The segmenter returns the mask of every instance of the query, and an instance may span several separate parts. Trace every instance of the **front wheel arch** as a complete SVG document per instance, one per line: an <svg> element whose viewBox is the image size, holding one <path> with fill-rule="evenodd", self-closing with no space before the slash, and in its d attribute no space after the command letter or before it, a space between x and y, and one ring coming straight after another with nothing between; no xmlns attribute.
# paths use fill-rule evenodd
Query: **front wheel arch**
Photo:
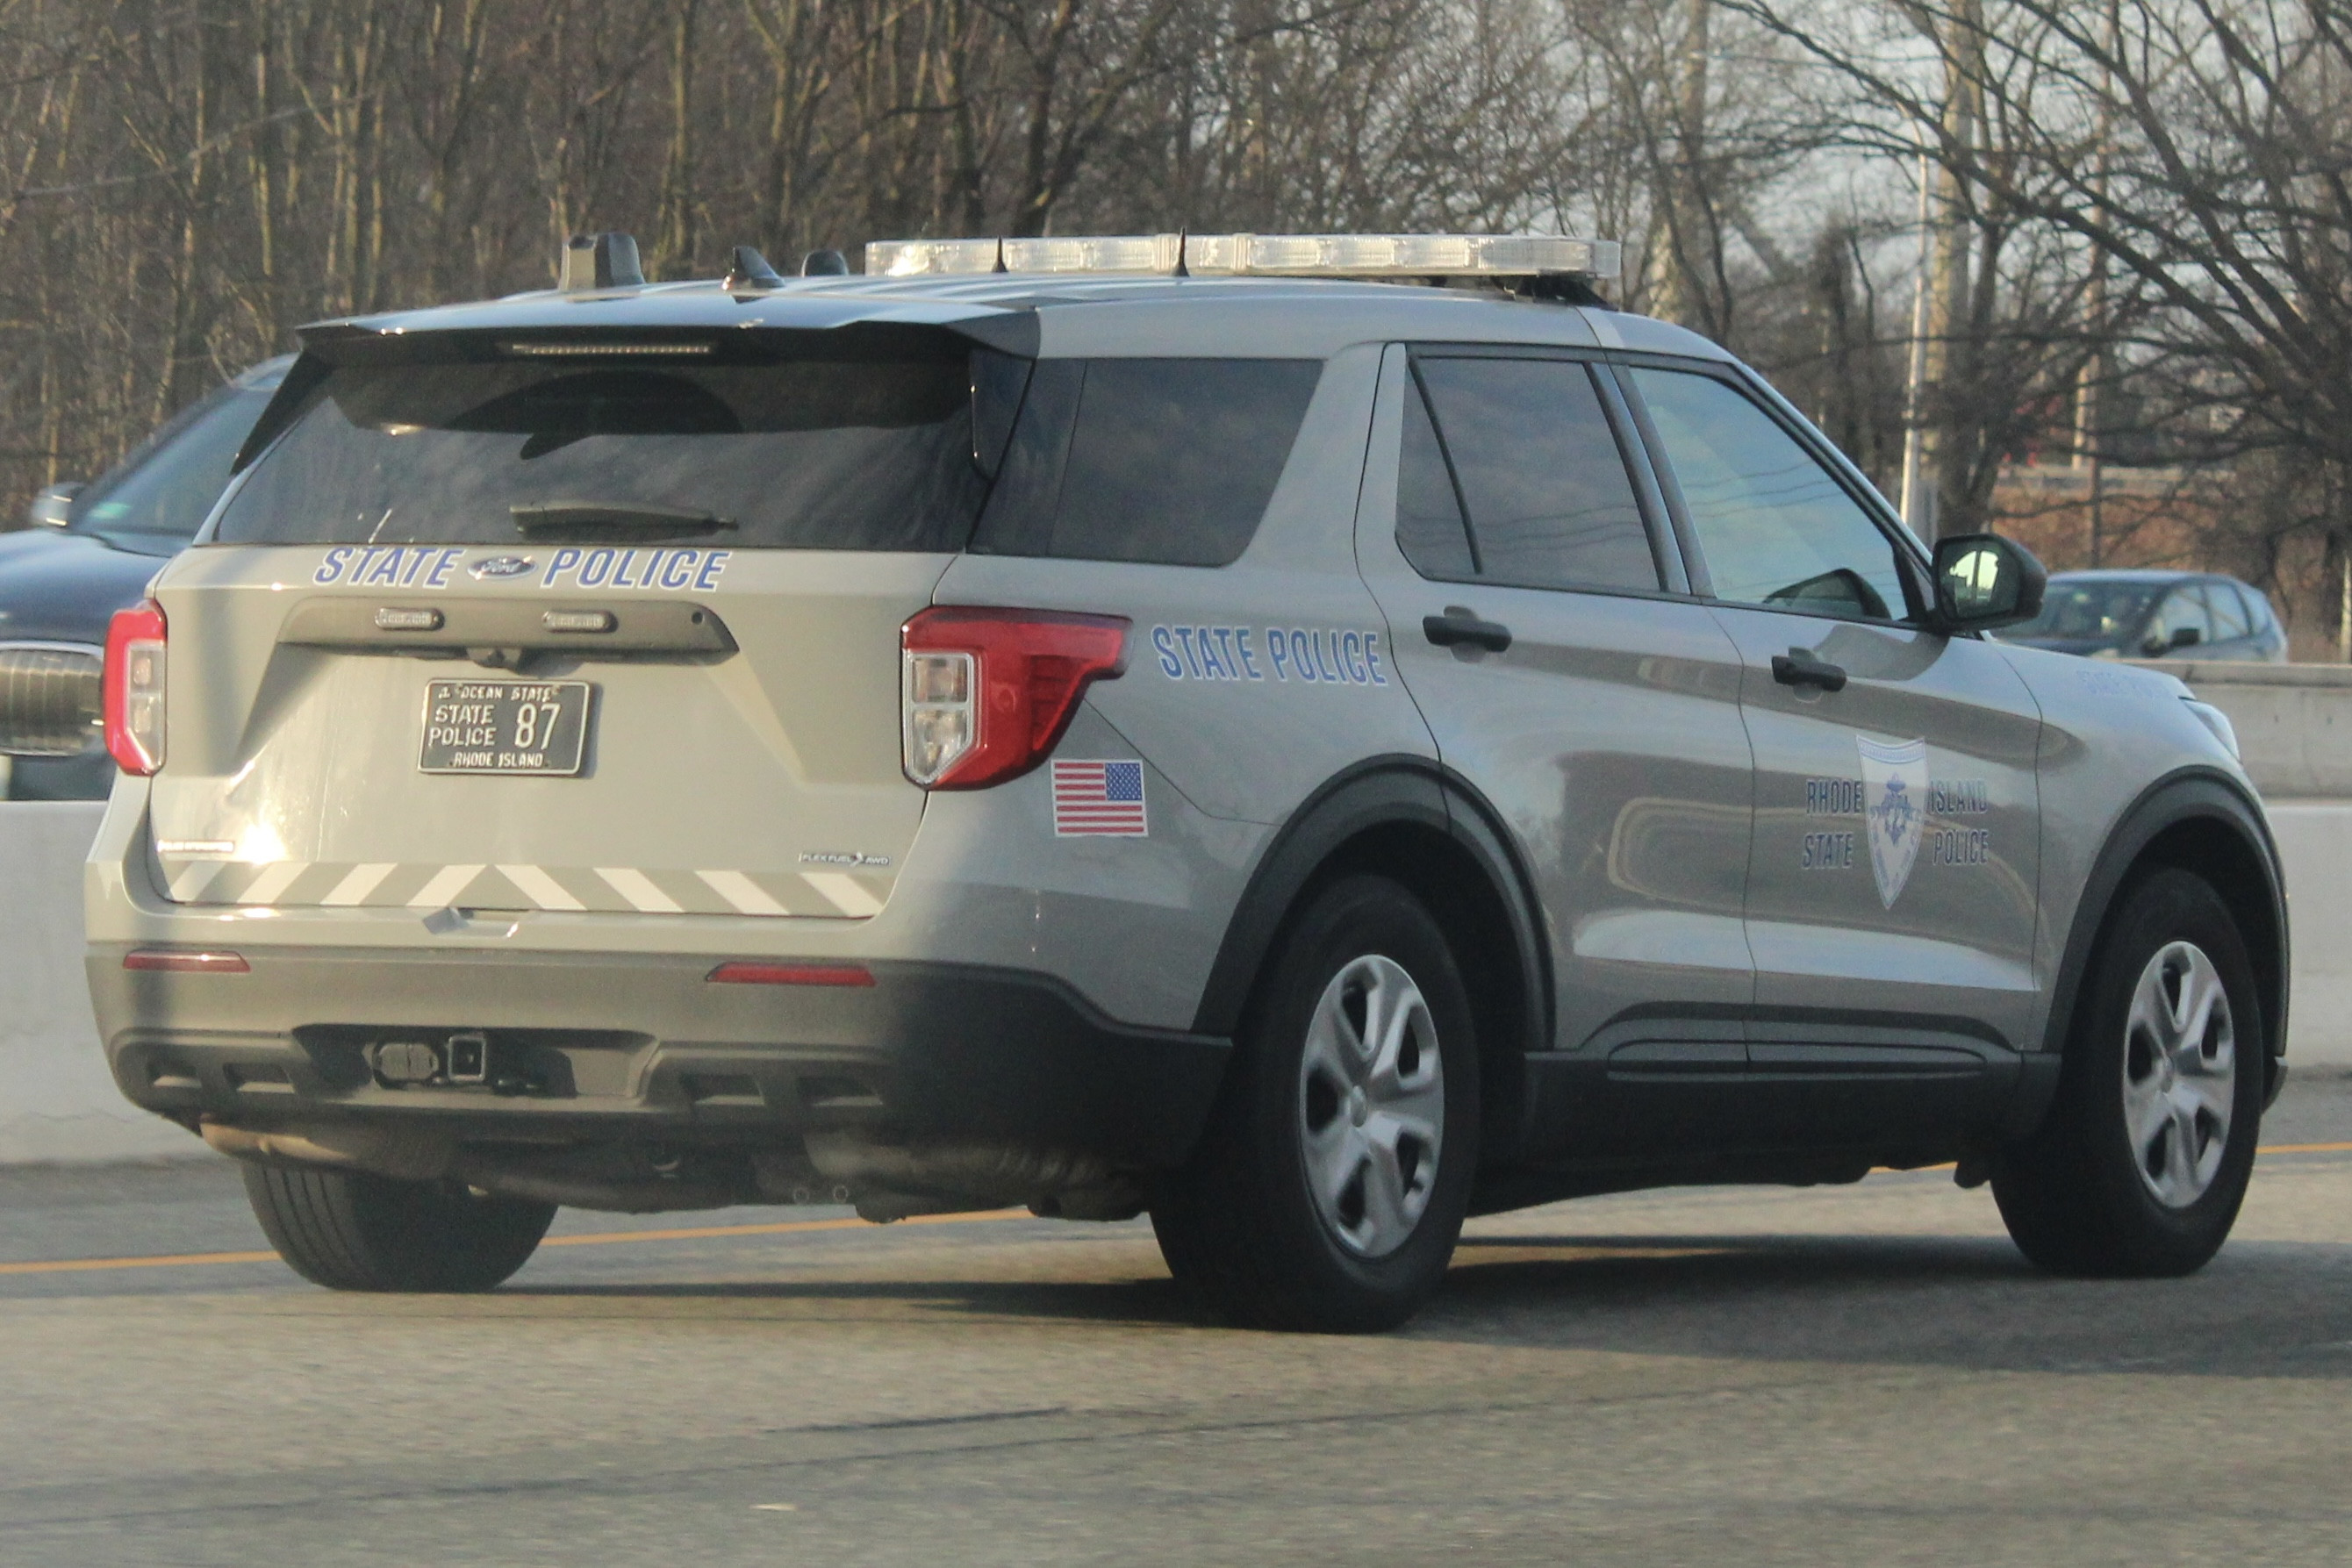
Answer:
<svg viewBox="0 0 2352 1568"><path fill-rule="evenodd" d="M2149 787L2120 815L2086 881L2063 951L2041 1054L2053 1070L2034 1076L2033 1103L2013 1109L2007 1134L2028 1135L2041 1124L2057 1087L2056 1071L2078 1028L2084 980L2102 938L2116 922L2122 893L2151 869L2168 865L2196 873L2216 888L2238 925L2254 971L2261 1015L2267 1094L2274 1093L2282 1076L2287 1022L2289 935L2284 895L2275 847L2259 808L2236 782L2221 774L2195 768L2173 775Z"/></svg>

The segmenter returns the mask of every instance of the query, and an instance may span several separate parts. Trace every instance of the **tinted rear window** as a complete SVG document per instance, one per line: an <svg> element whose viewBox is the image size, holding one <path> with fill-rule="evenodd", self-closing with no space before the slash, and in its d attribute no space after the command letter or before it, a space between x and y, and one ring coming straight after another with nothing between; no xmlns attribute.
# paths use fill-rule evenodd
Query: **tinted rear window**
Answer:
<svg viewBox="0 0 2352 1568"><path fill-rule="evenodd" d="M971 548L986 553L1202 566L1222 566L1238 558L1253 538L1286 464L1322 368L1315 361L1106 360L1039 361L997 483Z"/></svg>
<svg viewBox="0 0 2352 1568"><path fill-rule="evenodd" d="M1415 358L1414 370L1433 405L1436 433L1469 516L1476 576L1499 583L1538 588L1601 587L1655 591L1660 585L1648 534L1618 444L1584 364L1532 358ZM1444 475L1431 472L1437 443L1416 448L1410 425L1402 494L1437 496Z"/></svg>
<svg viewBox="0 0 2352 1568"><path fill-rule="evenodd" d="M268 451L221 519L216 538L230 543L509 543L520 536L511 507L560 502L704 513L732 525L709 535L741 547L951 551L963 546L987 489L972 449L972 357L960 352L938 357L730 365L508 362L339 367L315 390L287 434Z"/></svg>

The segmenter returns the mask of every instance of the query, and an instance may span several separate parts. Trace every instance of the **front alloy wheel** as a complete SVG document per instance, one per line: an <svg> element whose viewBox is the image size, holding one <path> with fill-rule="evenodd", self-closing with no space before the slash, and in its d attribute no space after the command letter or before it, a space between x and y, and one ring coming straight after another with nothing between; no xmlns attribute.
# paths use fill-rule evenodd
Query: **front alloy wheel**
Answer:
<svg viewBox="0 0 2352 1568"><path fill-rule="evenodd" d="M2011 1236L2032 1262L2054 1272L2112 1276L2178 1276L2200 1268L2230 1233L2251 1177L2265 1084L2264 1030L2252 967L2231 909L2210 882L2182 868L2152 869L2121 889L2083 980L2054 1101L2035 1133L1999 1151L1992 1176L1994 1196Z"/></svg>
<svg viewBox="0 0 2352 1568"><path fill-rule="evenodd" d="M2142 1180L2152 1197L2169 1210L2189 1208L2210 1188L2225 1157L2235 1096L2236 1040L2227 991L2213 961L2192 942L2176 940L2150 957L2135 988L2127 1025L2123 1075L2125 1122Z"/></svg>

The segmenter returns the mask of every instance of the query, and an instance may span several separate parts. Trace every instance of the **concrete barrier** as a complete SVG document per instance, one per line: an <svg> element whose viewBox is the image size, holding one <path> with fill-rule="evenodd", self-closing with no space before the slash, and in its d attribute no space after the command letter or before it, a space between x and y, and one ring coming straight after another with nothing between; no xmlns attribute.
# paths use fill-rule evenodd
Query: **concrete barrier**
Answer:
<svg viewBox="0 0 2352 1568"><path fill-rule="evenodd" d="M132 1106L122 1098L103 1064L84 977L81 897L82 865L103 808L93 802L0 802L0 1163L132 1159L197 1153L202 1147L184 1131Z"/></svg>
<svg viewBox="0 0 2352 1568"><path fill-rule="evenodd" d="M2221 709L2232 721L2247 771L2268 798L2311 797L2352 798L2352 665L2267 664L2222 661L2155 661L2147 665L2180 677L2200 699Z"/></svg>
<svg viewBox="0 0 2352 1568"><path fill-rule="evenodd" d="M0 1164L105 1161L194 1155L201 1147L182 1130L135 1108L122 1099L103 1065L82 969L81 865L102 809L93 803L0 803ZM2294 932L2290 1059L2296 1066L2352 1066L2352 944L2341 936L2352 914L2352 800L2278 800L2270 814L2286 869Z"/></svg>

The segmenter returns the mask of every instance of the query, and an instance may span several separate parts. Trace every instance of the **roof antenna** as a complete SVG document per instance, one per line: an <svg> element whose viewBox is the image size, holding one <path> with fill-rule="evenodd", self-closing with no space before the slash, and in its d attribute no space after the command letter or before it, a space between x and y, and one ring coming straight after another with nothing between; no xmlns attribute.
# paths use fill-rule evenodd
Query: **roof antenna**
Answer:
<svg viewBox="0 0 2352 1568"><path fill-rule="evenodd" d="M996 238L996 251L994 264L991 270L994 273L1003 274L1009 272L1005 257L1004 239L1001 235Z"/></svg>
<svg viewBox="0 0 2352 1568"><path fill-rule="evenodd" d="M784 280L757 248L747 246L737 246L732 248L730 268L722 282L722 288L736 293L769 290L782 287Z"/></svg>
<svg viewBox="0 0 2352 1568"><path fill-rule="evenodd" d="M1186 253L1188 246L1189 224L1180 225L1175 263L1171 277L1181 278L1192 276L1187 265Z"/></svg>

